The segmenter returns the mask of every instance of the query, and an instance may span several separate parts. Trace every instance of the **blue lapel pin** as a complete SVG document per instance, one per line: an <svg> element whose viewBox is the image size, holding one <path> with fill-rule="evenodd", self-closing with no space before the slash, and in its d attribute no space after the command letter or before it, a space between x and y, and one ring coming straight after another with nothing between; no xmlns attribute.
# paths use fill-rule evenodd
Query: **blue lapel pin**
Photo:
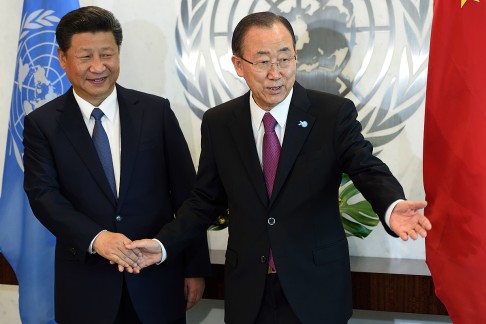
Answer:
<svg viewBox="0 0 486 324"><path fill-rule="evenodd" d="M300 127L306 128L308 125L307 121L299 121L299 122L298 126L302 126Z"/></svg>

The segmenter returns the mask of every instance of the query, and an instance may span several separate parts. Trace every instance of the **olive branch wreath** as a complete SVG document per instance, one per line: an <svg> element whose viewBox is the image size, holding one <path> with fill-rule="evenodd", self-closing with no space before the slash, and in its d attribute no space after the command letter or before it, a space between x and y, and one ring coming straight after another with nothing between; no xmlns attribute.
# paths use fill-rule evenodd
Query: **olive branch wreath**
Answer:
<svg viewBox="0 0 486 324"><path fill-rule="evenodd" d="M57 16L51 15L55 12L52 10L48 10L40 9L35 11L34 11L28 15L24 15L21 22L21 34L18 39L21 39L27 35L31 30L39 29L45 27L53 27L54 23L58 23L60 20Z"/></svg>
<svg viewBox="0 0 486 324"><path fill-rule="evenodd" d="M426 25L427 17L430 13L432 0L421 0L416 8L414 0L401 0L404 11L403 20L409 46L403 49L401 57L399 74L390 82L379 106L388 109L380 109L373 107L362 117L361 122L366 139L373 143L382 145L391 141L403 131L404 127L403 122L412 116L424 102L425 98L424 88L426 79L430 32L431 25ZM223 81L219 86L223 88L223 98L215 86L208 80L205 69L207 58L199 50L202 43L203 18L207 7L207 1L181 0L181 12L187 13L178 18L176 28L177 55L176 62L177 71L180 81L184 86L184 94L190 108L197 117L201 119L206 110L231 98L231 92ZM378 216L354 185L347 174L343 174L339 190L339 206L343 227L348 237L354 237L365 239L380 222ZM229 226L230 216L230 210L226 209L224 213L218 216L216 222L208 229L213 230L221 230ZM396 120L399 113L403 123L397 125ZM378 149L374 154L378 154L382 151ZM364 106L357 105L358 110Z"/></svg>

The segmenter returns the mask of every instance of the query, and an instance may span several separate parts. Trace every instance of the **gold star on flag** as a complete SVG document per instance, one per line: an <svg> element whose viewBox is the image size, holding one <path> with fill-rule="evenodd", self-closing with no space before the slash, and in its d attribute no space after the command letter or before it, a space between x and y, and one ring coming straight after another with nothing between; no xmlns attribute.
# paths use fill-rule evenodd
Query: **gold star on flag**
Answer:
<svg viewBox="0 0 486 324"><path fill-rule="evenodd" d="M461 0L461 9L463 7L468 0ZM480 2L480 0L473 0L476 2Z"/></svg>

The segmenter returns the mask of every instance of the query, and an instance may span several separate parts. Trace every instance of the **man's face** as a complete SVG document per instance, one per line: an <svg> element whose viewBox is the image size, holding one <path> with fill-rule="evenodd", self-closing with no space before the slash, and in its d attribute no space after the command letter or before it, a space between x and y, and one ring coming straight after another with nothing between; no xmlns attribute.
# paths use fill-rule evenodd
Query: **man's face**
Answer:
<svg viewBox="0 0 486 324"><path fill-rule="evenodd" d="M59 50L58 55L61 66L65 71L68 78L77 94L94 106L99 106L112 92L119 75L119 49L111 32L102 32L90 33L85 33L74 34L71 41L71 47L65 52Z"/></svg>
<svg viewBox="0 0 486 324"><path fill-rule="evenodd" d="M293 59L296 54L294 49L292 36L282 23L276 23L271 28L257 27L251 27L244 37L242 49L242 57L247 60L255 63L265 61L276 62L280 59L285 58L291 58L290 66L284 68L278 67L274 63L267 71L260 71L253 65L236 56L231 57L236 71L239 76L244 78L246 82L253 94L253 98L260 108L270 110L284 100L291 90L295 82L296 70L296 60Z"/></svg>

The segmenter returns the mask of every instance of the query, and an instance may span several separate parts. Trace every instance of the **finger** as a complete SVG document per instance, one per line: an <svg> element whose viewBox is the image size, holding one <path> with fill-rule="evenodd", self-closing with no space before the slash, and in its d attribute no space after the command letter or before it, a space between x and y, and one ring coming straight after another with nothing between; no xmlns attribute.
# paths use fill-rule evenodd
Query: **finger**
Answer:
<svg viewBox="0 0 486 324"><path fill-rule="evenodd" d="M403 241L407 241L409 236L408 235L404 230L403 232L401 232L399 236L400 236L400 237Z"/></svg>
<svg viewBox="0 0 486 324"><path fill-rule="evenodd" d="M408 236L414 240L417 240L418 239L418 235L416 231L415 230L411 230L408 235Z"/></svg>
<svg viewBox="0 0 486 324"><path fill-rule="evenodd" d="M186 297L186 301L187 301L186 305L186 309L190 309L191 308L195 305L196 301L196 294L195 290L191 289L190 287L186 285L185 289Z"/></svg>
<svg viewBox="0 0 486 324"><path fill-rule="evenodd" d="M197 300L196 295L190 293L189 296L188 300L187 298L186 309L188 310L194 306L196 304Z"/></svg>
<svg viewBox="0 0 486 324"><path fill-rule="evenodd" d="M427 202L425 201L415 201L411 202L412 204L412 208L417 210L422 209L423 209L427 206Z"/></svg>
<svg viewBox="0 0 486 324"><path fill-rule="evenodd" d="M122 255L123 260L131 265L137 262L139 258L139 255L138 255L131 250L125 249L121 249L119 250Z"/></svg>
<svg viewBox="0 0 486 324"><path fill-rule="evenodd" d="M186 305L186 310L188 310L192 308L196 303L194 302L190 302L188 301Z"/></svg>
<svg viewBox="0 0 486 324"><path fill-rule="evenodd" d="M419 223L423 229L430 230L432 227L432 225L427 217L424 216L419 219Z"/></svg>
<svg viewBox="0 0 486 324"><path fill-rule="evenodd" d="M124 242L124 245L127 250L131 250L134 253L139 257L142 255L142 251L137 247L135 247L132 243L134 242Z"/></svg>
<svg viewBox="0 0 486 324"><path fill-rule="evenodd" d="M114 262L120 266L121 266L125 268L129 266L129 265L123 258L123 256L121 257L117 255L115 255L113 259Z"/></svg>
<svg viewBox="0 0 486 324"><path fill-rule="evenodd" d="M423 238L425 238L427 236L427 232L424 228L420 227L417 230L416 228L416 232Z"/></svg>
<svg viewBox="0 0 486 324"><path fill-rule="evenodd" d="M130 242L127 244L125 244L125 247L128 249L132 250L137 248L137 249L145 247L142 240L136 240L131 242Z"/></svg>

